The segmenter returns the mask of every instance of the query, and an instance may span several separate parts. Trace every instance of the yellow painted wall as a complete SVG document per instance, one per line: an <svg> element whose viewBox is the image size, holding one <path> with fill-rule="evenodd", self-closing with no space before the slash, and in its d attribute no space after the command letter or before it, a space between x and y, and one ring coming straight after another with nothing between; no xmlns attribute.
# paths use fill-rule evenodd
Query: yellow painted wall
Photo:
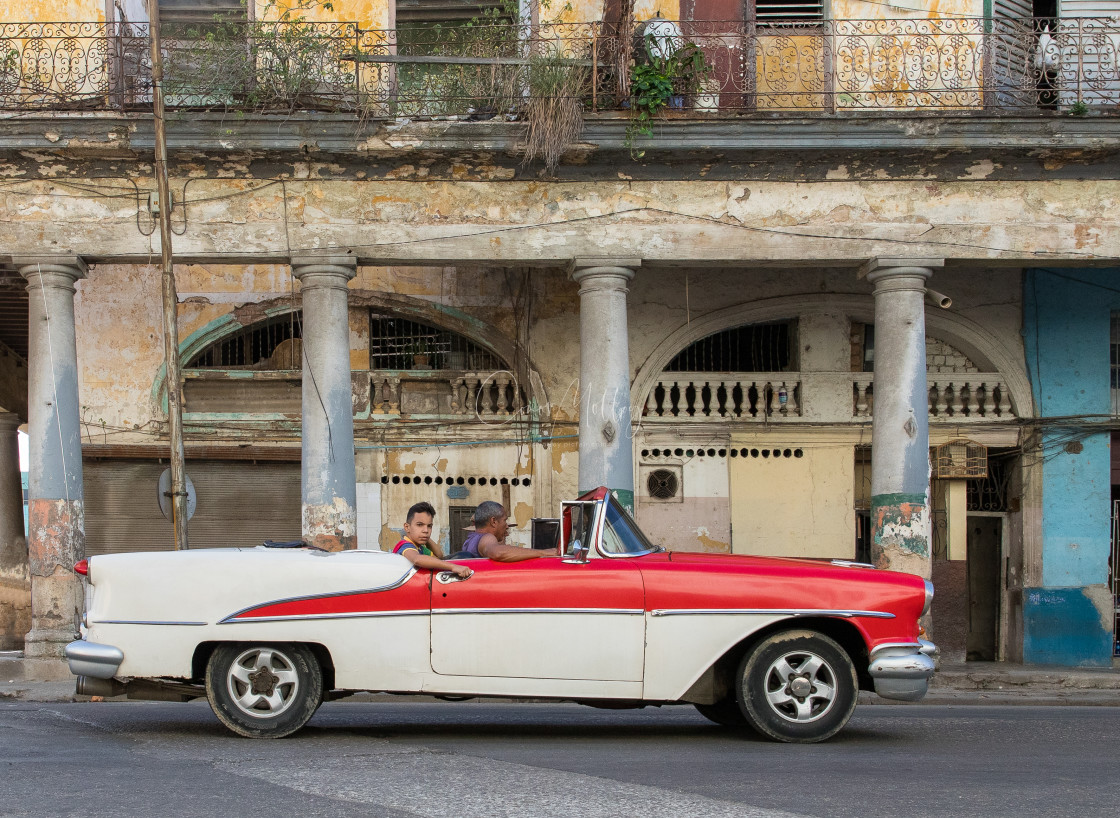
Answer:
<svg viewBox="0 0 1120 818"><path fill-rule="evenodd" d="M983 16L984 5L983 0L911 0L912 4L924 6L921 10L910 11L880 2L867 2L867 0L832 0L830 6L832 19L916 19L950 17L976 17Z"/></svg>
<svg viewBox="0 0 1120 818"><path fill-rule="evenodd" d="M13 22L103 22L105 18L105 0L3 0L0 4L0 23Z"/></svg>
<svg viewBox="0 0 1120 818"><path fill-rule="evenodd" d="M356 22L361 28L372 29L386 28L389 24L389 8L393 0L329 0L333 10L326 10L322 0L256 0L256 18L261 20L276 19L285 11L290 12L290 19L301 19L311 22Z"/></svg>
<svg viewBox="0 0 1120 818"><path fill-rule="evenodd" d="M800 449L803 457L740 457L728 459L731 500L732 552L744 554L852 559L855 549L854 477L854 452L851 445L831 443L793 444L789 441L761 441L757 439L740 444L752 448L773 450Z"/></svg>

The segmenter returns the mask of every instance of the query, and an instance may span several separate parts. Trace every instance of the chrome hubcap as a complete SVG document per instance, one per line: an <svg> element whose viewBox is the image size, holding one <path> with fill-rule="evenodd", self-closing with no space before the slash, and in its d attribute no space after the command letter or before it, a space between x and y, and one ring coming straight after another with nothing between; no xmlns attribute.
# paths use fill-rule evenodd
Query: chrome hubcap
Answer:
<svg viewBox="0 0 1120 818"><path fill-rule="evenodd" d="M765 696L772 710L785 720L797 723L805 723L817 720L830 710L836 698L836 677L830 665L817 655L806 651L796 651L785 654L772 663L767 671L765 679Z"/></svg>
<svg viewBox="0 0 1120 818"><path fill-rule="evenodd" d="M277 716L286 711L295 702L299 688L298 675L291 660L283 653L270 648L252 648L241 653L232 664L227 676L228 691L235 705L245 714L257 718L269 718Z"/></svg>

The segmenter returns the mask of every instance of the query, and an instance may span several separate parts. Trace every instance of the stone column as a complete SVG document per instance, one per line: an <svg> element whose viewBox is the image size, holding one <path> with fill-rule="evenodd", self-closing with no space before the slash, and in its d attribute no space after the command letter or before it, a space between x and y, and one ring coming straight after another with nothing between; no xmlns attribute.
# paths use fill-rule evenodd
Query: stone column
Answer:
<svg viewBox="0 0 1120 818"><path fill-rule="evenodd" d="M303 335L302 422L302 530L304 539L321 548L334 551L356 547L356 479L350 358L347 283L356 275L356 262L351 256L292 258L293 275L301 282Z"/></svg>
<svg viewBox="0 0 1120 818"><path fill-rule="evenodd" d="M28 543L32 598L32 628L25 640L25 655L28 660L60 660L65 644L76 638L84 603L84 586L72 566L84 557L84 520L82 464L74 311L75 282L87 275L87 266L79 257L17 257L13 260L28 283L29 303L29 534Z"/></svg>
<svg viewBox="0 0 1120 818"><path fill-rule="evenodd" d="M22 649L25 635L30 628L30 587L27 544L24 532L22 489L17 437L19 418L13 413L0 411L0 650Z"/></svg>
<svg viewBox="0 0 1120 818"><path fill-rule="evenodd" d="M924 298L926 282L935 267L943 266L942 259L897 259L881 258L871 260L862 270L874 287L875 313L874 392L872 451L872 558L877 566L930 578L932 569L929 441Z"/></svg>
<svg viewBox="0 0 1120 818"><path fill-rule="evenodd" d="M572 277L580 286L580 355L579 488L581 493L602 486L607 486L632 513L634 505L634 482L630 392L630 369L628 345L627 286L641 260L577 259Z"/></svg>

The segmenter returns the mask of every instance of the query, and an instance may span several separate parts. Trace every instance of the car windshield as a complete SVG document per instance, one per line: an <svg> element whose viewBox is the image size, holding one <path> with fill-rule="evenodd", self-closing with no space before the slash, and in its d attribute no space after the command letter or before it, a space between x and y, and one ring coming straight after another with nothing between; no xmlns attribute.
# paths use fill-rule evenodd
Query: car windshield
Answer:
<svg viewBox="0 0 1120 818"><path fill-rule="evenodd" d="M652 545L630 516L612 497L607 500L606 514L601 546L603 553L612 555L627 554L641 554L665 550L661 546Z"/></svg>

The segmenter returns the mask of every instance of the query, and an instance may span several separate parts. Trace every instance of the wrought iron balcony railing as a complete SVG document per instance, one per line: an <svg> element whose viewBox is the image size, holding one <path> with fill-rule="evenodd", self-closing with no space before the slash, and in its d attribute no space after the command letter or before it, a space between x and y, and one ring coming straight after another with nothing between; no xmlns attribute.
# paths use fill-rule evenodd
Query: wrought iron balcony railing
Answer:
<svg viewBox="0 0 1120 818"><path fill-rule="evenodd" d="M661 37L650 59L650 43L597 22L556 25L451 25L394 30L366 30L352 23L216 23L164 35L166 104L172 108L257 111L326 110L376 117L524 118L530 98L575 98L590 112L629 108L633 67L692 43L703 54L703 71L688 73L664 60L656 66L676 90L665 110L695 116L783 112L801 115L878 111L1115 113L1120 110L1120 23L1110 18L1032 19L949 18L945 19L835 20L806 23L680 22L681 36ZM151 75L145 26L87 23L0 24L0 110L146 109L151 103Z"/></svg>

